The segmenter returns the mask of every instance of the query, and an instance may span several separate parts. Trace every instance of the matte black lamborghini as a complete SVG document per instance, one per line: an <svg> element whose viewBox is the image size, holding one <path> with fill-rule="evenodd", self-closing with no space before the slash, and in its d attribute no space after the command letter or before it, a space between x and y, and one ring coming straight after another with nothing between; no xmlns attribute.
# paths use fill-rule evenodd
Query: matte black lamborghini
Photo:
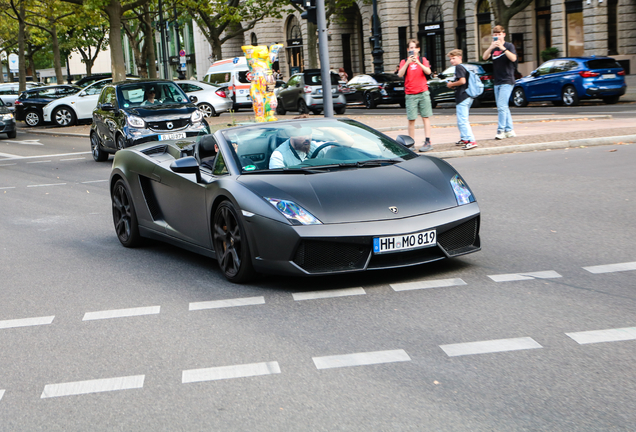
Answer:
<svg viewBox="0 0 636 432"><path fill-rule="evenodd" d="M245 283L257 272L299 275L319 275L410 266L479 251L480 210L474 195L460 175L447 162L433 157L419 156L410 149L414 141L406 135L394 140L354 120L329 118L269 122L224 129L196 140L147 143L116 152L110 180L114 225L119 241L126 247L138 247L143 237L158 239L216 259L228 280Z"/></svg>

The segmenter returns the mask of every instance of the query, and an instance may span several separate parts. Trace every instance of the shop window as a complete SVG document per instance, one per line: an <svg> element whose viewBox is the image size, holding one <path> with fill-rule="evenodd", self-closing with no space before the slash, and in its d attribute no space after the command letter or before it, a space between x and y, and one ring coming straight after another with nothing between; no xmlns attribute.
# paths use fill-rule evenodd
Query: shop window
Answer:
<svg viewBox="0 0 636 432"><path fill-rule="evenodd" d="M480 53L479 57L481 57L486 49L491 45L492 39L492 21L489 0L480 0L477 9L477 18L479 38L479 43L478 52Z"/></svg>
<svg viewBox="0 0 636 432"><path fill-rule="evenodd" d="M463 57L464 61L468 61L467 44L466 18L465 9L465 4L464 0L458 0L457 7L457 16L456 39L457 47L463 51Z"/></svg>
<svg viewBox="0 0 636 432"><path fill-rule="evenodd" d="M578 0L576 1L569 1L565 3L566 7L566 16L567 44L567 56L575 57L576 56L584 56L584 34L583 11L583 2Z"/></svg>
<svg viewBox="0 0 636 432"><path fill-rule="evenodd" d="M607 8L608 8L608 55L618 55L618 15L617 11L618 7L618 0L609 0Z"/></svg>

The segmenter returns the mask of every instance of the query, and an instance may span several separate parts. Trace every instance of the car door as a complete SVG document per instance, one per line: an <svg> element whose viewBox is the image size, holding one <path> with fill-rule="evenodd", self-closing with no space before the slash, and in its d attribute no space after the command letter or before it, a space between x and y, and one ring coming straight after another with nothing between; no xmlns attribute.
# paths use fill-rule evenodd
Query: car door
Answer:
<svg viewBox="0 0 636 432"><path fill-rule="evenodd" d="M92 118L92 113L96 106L103 88L112 81L109 79L97 82L86 88L78 94L75 101L72 106L78 119L87 119Z"/></svg>
<svg viewBox="0 0 636 432"><path fill-rule="evenodd" d="M538 68L536 70L531 81L528 82L527 87L526 96L527 100L541 100L549 96L550 91L549 87L550 83L550 74L555 63L554 59L544 63Z"/></svg>
<svg viewBox="0 0 636 432"><path fill-rule="evenodd" d="M560 98L564 77L569 75L570 65L570 60L555 60L550 73L544 78L545 93L544 97L552 99L555 98Z"/></svg>
<svg viewBox="0 0 636 432"><path fill-rule="evenodd" d="M122 120L125 121L117 103L116 90L113 86L109 86L102 90L96 109L94 111L94 120L97 116L97 127L104 146L111 148L116 148L116 134L121 125ZM113 107L107 110L102 109L102 105L109 104Z"/></svg>
<svg viewBox="0 0 636 432"><path fill-rule="evenodd" d="M446 83L455 81L455 66L451 66L442 72L441 76L439 76L429 82L430 91L432 95L432 98L436 101L455 101L455 93L454 89L449 89Z"/></svg>
<svg viewBox="0 0 636 432"><path fill-rule="evenodd" d="M296 109L297 105L296 100L297 102L298 89L300 85L300 81L301 75L298 74L291 77L287 84L287 87L281 91L281 96L283 103L284 108L288 110L292 110Z"/></svg>

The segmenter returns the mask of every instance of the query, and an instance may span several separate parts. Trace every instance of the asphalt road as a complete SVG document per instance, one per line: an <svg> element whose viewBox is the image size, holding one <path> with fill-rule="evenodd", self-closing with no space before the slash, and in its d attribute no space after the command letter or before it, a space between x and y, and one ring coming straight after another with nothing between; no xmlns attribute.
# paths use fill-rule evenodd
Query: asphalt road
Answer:
<svg viewBox="0 0 636 432"><path fill-rule="evenodd" d="M636 146L617 146L451 159L475 192L482 210L482 251L465 257L406 269L312 279L265 277L252 285L238 286L226 282L212 260L157 242L135 250L122 248L114 234L107 183L111 162L95 163L87 152L88 139L60 139L23 134L20 140L39 139L42 146L0 141L0 153L36 157L0 161L0 431L93 431L110 430L207 431L212 430L287 431L438 430L442 431L581 430L634 430L636 387L632 367L636 357L636 230L631 220L636 212Z"/></svg>

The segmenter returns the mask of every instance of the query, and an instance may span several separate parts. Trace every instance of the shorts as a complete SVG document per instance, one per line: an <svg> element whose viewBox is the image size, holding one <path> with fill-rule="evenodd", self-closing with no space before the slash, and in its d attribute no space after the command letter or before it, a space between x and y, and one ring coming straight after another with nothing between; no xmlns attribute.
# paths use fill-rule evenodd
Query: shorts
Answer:
<svg viewBox="0 0 636 432"><path fill-rule="evenodd" d="M425 91L417 94L405 94L405 101L407 116L408 120L412 121L417 119L418 114L424 118L430 117L433 115L431 102L430 95L429 91Z"/></svg>

